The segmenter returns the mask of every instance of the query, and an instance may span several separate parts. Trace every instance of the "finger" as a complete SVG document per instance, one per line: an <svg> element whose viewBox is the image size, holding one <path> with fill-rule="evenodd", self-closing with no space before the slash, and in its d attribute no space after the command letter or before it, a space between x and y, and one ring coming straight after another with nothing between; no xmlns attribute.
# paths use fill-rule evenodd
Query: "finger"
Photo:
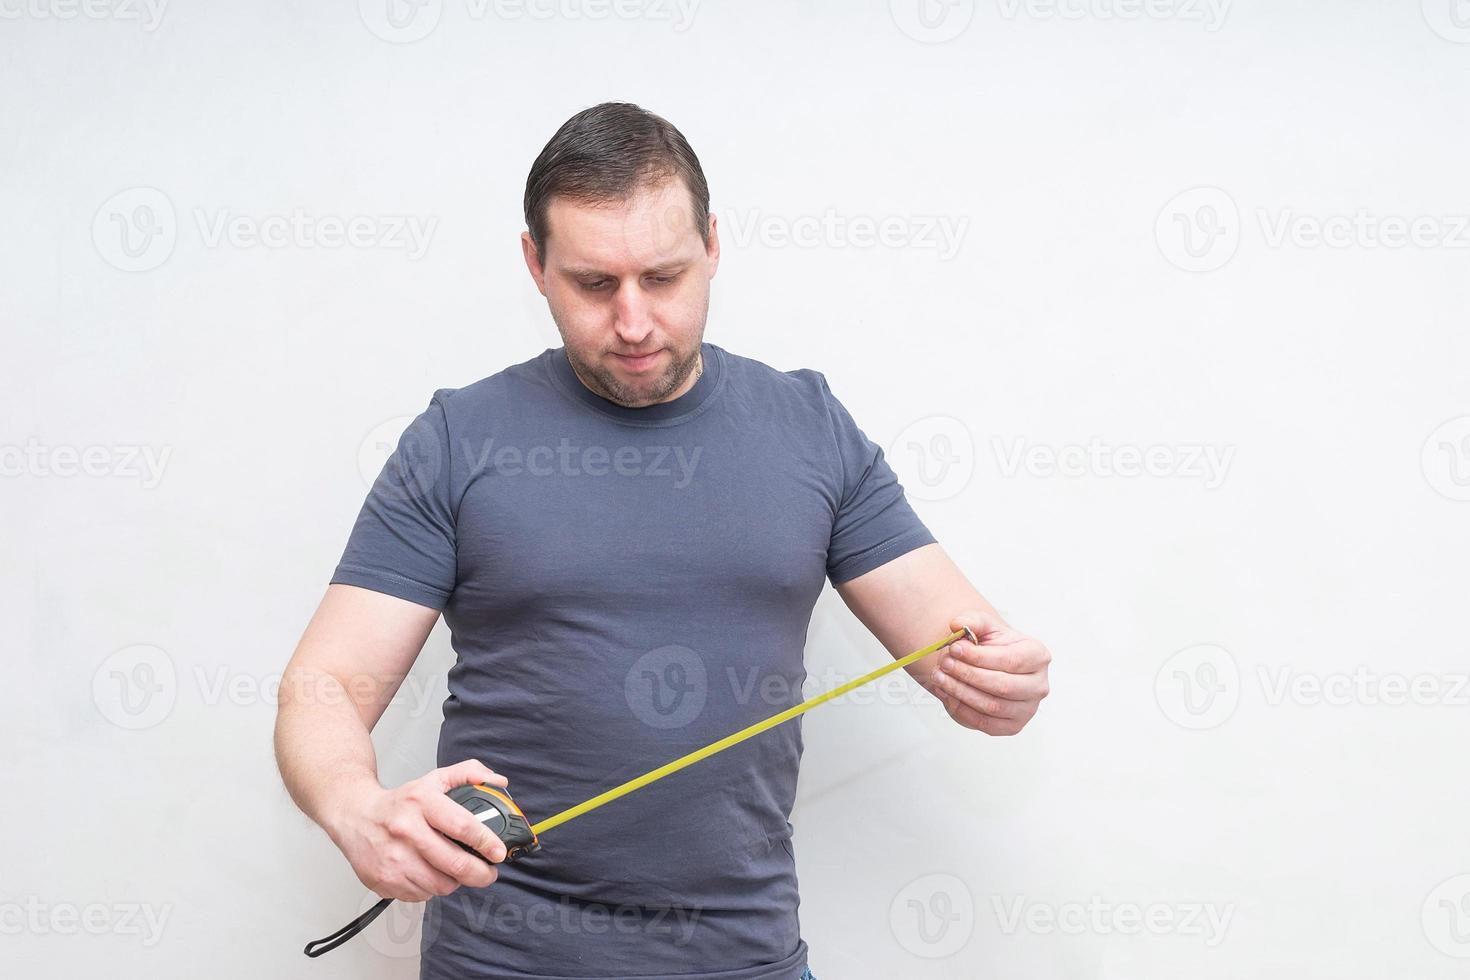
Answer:
<svg viewBox="0 0 1470 980"><path fill-rule="evenodd" d="M459 883L453 878L440 872L428 864L424 864L419 867L406 870L403 877L424 893L424 897L414 901L424 901L435 895L443 896L451 893L459 887Z"/></svg>
<svg viewBox="0 0 1470 980"><path fill-rule="evenodd" d="M489 868L485 861L455 845L428 821L428 804L423 804L412 825L404 827L401 837L412 852L413 860L405 862L408 869L414 868L446 877L456 888L465 883L480 887L490 883L481 868ZM442 797L436 801L458 808L452 800ZM442 896L448 892L434 892Z"/></svg>
<svg viewBox="0 0 1470 980"><path fill-rule="evenodd" d="M968 685L950 676L940 675L939 682L940 690L957 702L964 705L985 716L998 719L1013 720L1029 716L1035 709L1026 702L1005 700Z"/></svg>
<svg viewBox="0 0 1470 980"><path fill-rule="evenodd" d="M962 639L950 645L946 657L951 663L956 658L973 666L1011 674L1028 674L1037 672L1049 665L1051 659L1049 651L1039 642L1028 638L1020 638L1010 642L974 644Z"/></svg>
<svg viewBox="0 0 1470 980"><path fill-rule="evenodd" d="M963 726L995 736L1007 736L1016 734L1024 728L1025 721L997 718L980 712L948 695L941 692L941 698L952 717Z"/></svg>
<svg viewBox="0 0 1470 980"><path fill-rule="evenodd" d="M968 628L979 638L983 640L987 636L1004 628L1004 624L993 610L970 609L957 614L950 622L950 631L953 632Z"/></svg>
<svg viewBox="0 0 1470 980"><path fill-rule="evenodd" d="M393 899L398 901L413 903L426 901L435 894L430 890L422 886L405 877L391 884L387 884L373 889L380 897Z"/></svg>
<svg viewBox="0 0 1470 980"><path fill-rule="evenodd" d="M485 783L503 788L508 785L508 778L496 772L479 760L469 759L450 766L437 769L432 774L442 793L459 786L477 783Z"/></svg>
<svg viewBox="0 0 1470 980"><path fill-rule="evenodd" d="M436 873L450 879L454 886L484 887L495 881L495 869L478 855L467 852L441 834L426 827L424 834L413 841L421 859Z"/></svg>
<svg viewBox="0 0 1470 980"><path fill-rule="evenodd" d="M358 871L358 878L363 884L380 897L409 902L418 902L426 900L431 894L412 882L405 874L396 873L390 877L370 877Z"/></svg>
<svg viewBox="0 0 1470 980"><path fill-rule="evenodd" d="M973 666L957 658L951 658L940 665L940 677L947 676L958 680L965 686L979 690L997 699L1012 702L1039 702L1050 692L1046 677L1040 673L1016 674Z"/></svg>
<svg viewBox="0 0 1470 980"><path fill-rule="evenodd" d="M468 845L491 862L499 862L505 860L506 850L503 841L473 814L445 796L436 799L426 800L423 807L424 815L430 826L447 836Z"/></svg>

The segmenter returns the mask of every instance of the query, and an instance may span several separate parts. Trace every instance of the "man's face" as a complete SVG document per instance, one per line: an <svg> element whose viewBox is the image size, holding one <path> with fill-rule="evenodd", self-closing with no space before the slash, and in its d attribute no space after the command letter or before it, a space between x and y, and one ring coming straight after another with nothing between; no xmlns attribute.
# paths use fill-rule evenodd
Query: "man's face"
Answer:
<svg viewBox="0 0 1470 980"><path fill-rule="evenodd" d="M694 225L690 197L681 180L671 180L660 187L642 188L628 201L585 206L554 197L548 209L545 255L538 257L528 231L522 234L523 252L538 289L545 296L572 365L585 385L599 395L625 407L642 407L675 398L691 387L708 313L710 282L718 267L719 248L712 215L708 250Z"/></svg>

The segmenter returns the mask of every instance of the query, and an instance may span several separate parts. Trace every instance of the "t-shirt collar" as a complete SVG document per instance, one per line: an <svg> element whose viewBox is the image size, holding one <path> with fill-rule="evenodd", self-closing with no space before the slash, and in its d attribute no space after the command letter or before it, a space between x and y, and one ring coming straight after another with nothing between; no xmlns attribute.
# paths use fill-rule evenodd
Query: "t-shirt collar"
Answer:
<svg viewBox="0 0 1470 980"><path fill-rule="evenodd" d="M606 399L586 387L572 368L564 346L547 350L548 367L554 381L565 394L601 413L624 421L665 423L681 420L697 412L721 386L725 369L722 349L705 341L701 345L703 372L690 389L675 399L639 408L627 407Z"/></svg>

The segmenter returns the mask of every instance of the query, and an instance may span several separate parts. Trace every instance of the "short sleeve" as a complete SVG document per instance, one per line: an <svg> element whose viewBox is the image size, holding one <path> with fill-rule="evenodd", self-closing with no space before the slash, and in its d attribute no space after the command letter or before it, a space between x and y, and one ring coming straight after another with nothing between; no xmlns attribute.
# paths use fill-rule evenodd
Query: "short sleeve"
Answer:
<svg viewBox="0 0 1470 980"><path fill-rule="evenodd" d="M914 511L881 448L868 439L844 407L831 393L824 376L818 374L832 424L842 471L842 490L828 548L827 575L834 586L859 576L936 539Z"/></svg>
<svg viewBox="0 0 1470 980"><path fill-rule="evenodd" d="M367 495L330 582L371 589L439 610L446 605L457 580L455 521L450 491L450 441L442 398L454 389L437 390L428 408L408 425Z"/></svg>

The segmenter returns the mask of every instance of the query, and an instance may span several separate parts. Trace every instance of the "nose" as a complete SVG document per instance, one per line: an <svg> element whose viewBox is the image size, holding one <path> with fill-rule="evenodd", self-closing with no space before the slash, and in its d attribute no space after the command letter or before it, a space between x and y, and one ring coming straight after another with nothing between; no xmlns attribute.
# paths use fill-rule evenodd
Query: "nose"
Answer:
<svg viewBox="0 0 1470 980"><path fill-rule="evenodd" d="M652 331L652 318L649 298L637 280L621 285L615 297L614 306L614 329L621 341L629 347L637 348Z"/></svg>

